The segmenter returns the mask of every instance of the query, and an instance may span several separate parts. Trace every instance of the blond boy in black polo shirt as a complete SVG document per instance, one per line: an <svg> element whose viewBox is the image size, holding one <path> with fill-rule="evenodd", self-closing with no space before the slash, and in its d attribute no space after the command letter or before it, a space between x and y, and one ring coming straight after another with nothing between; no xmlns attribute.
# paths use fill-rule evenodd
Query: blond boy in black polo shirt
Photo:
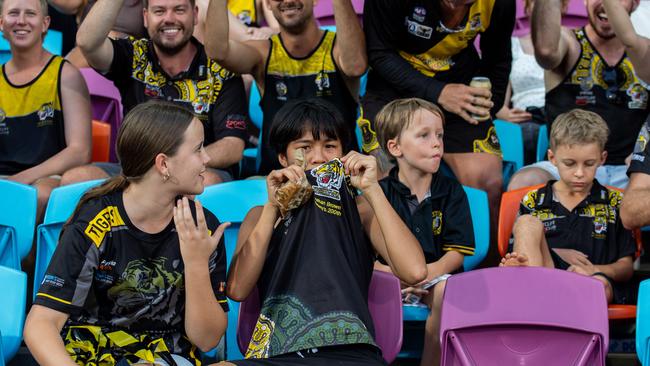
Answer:
<svg viewBox="0 0 650 366"><path fill-rule="evenodd" d="M436 105L418 98L394 100L385 106L376 117L377 134L380 145L395 162L396 166L380 184L389 202L419 241L425 255L428 275L424 286L407 287L402 290L408 296L421 296L423 301L431 310L425 325L425 339L421 365L431 365L440 363L439 325L440 310L446 279L452 273L462 270L464 255L474 255L474 238L468 200L460 183L438 173L443 151L443 131L444 115ZM391 271L380 258L374 268L387 271Z"/></svg>
<svg viewBox="0 0 650 366"><path fill-rule="evenodd" d="M604 148L609 132L606 122L598 115L592 112L574 109L557 117L552 126L550 140L549 159L558 169L561 180L548 182L544 187L528 192L522 200L518 217L513 228L514 242L512 251L501 260L501 266L540 266L562 269L593 277L603 282L608 302L625 303L625 296L621 285L630 279L633 273L633 257L636 249L630 232L623 227L619 213L622 196L620 192L608 189L595 180L596 169L605 162L607 153Z"/></svg>

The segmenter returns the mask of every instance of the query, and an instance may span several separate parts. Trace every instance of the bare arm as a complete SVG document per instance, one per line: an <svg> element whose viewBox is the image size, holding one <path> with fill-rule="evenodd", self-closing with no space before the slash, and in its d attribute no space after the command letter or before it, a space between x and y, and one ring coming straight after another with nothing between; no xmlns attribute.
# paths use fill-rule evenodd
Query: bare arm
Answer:
<svg viewBox="0 0 650 366"><path fill-rule="evenodd" d="M108 72L113 59L113 48L111 42L108 37L109 33L114 25L119 12L123 4L124 0L98 0L88 14L79 28L76 39L77 45L87 60L90 66L104 73Z"/></svg>
<svg viewBox="0 0 650 366"><path fill-rule="evenodd" d="M84 0L47 0L48 4L52 6L60 12L69 15L77 15L80 11L88 2Z"/></svg>
<svg viewBox="0 0 650 366"><path fill-rule="evenodd" d="M243 74L253 74L257 80L261 75L265 61L266 54L268 50L268 41L256 41L240 42L229 38L229 18L226 0L210 0L207 16L211 21L206 23L206 28L205 47L207 55L228 69L236 73Z"/></svg>
<svg viewBox="0 0 650 366"><path fill-rule="evenodd" d="M265 0L256 0L256 4L259 16L260 14L265 22L267 26L279 33L280 27L278 22L275 18L270 8L266 4ZM258 24L261 25L259 21L258 20Z"/></svg>
<svg viewBox="0 0 650 366"><path fill-rule="evenodd" d="M345 75L350 78L357 78L363 75L368 67L368 63L366 51L365 37L355 11L350 0L333 0L332 2L336 24L337 36L333 51L333 55L338 66Z"/></svg>
<svg viewBox="0 0 650 366"><path fill-rule="evenodd" d="M375 250L389 265L393 273L404 282L410 285L420 283L426 276L426 266L423 253L419 243L389 203L377 181L377 162L373 156L362 155L356 152L351 152L341 159L344 164L346 173L350 175L351 184L362 191L363 195L357 198L357 205L364 228Z"/></svg>
<svg viewBox="0 0 650 366"><path fill-rule="evenodd" d="M594 265L595 272L601 272L605 274L609 277L616 282L623 282L627 281L631 279L634 271L633 266L633 259L630 255L617 260L616 262L610 264L604 265Z"/></svg>
<svg viewBox="0 0 650 366"><path fill-rule="evenodd" d="M616 0L605 0L603 3L610 23L617 37L625 46L625 51L630 58L634 66L634 70L638 77L646 82L650 82L650 40L639 35L635 31L631 22L629 15L623 6Z"/></svg>
<svg viewBox="0 0 650 366"><path fill-rule="evenodd" d="M174 223L178 234L182 259L184 263L184 277L186 293L185 304L185 331L190 341L205 352L215 347L225 332L227 325L227 317L216 297L211 282L209 267L209 262L212 255L216 250L224 250L222 236L229 223L221 224L210 237L202 206L199 201L195 201L196 213L196 224L192 216L188 198L182 198L174 208ZM221 242L222 247L217 249Z"/></svg>
<svg viewBox="0 0 650 366"><path fill-rule="evenodd" d="M46 366L75 366L76 364L65 350L65 346L61 337L60 332L68 318L68 314L63 313L40 305L33 305L26 319L24 331L24 339L27 346L39 365Z"/></svg>
<svg viewBox="0 0 650 366"><path fill-rule="evenodd" d="M89 163L91 158L91 117L89 93L85 82L78 70L66 62L61 73L60 85L66 147L56 154L40 164L16 174L8 179L32 185L36 180L53 175L61 175L67 170L74 167Z"/></svg>
<svg viewBox="0 0 650 366"><path fill-rule="evenodd" d="M210 157L209 166L213 168L226 168L238 162L242 159L245 142L237 137L227 136L207 146L206 151Z"/></svg>
<svg viewBox="0 0 650 366"><path fill-rule="evenodd" d="M296 182L305 177L304 172L300 167L293 165L287 168L271 172L267 177L268 202L262 207L258 206L250 210L240 228L236 251L232 258L228 279L227 288L228 296L237 301L244 301L257 282L263 268L272 234L279 217L279 207L275 199L275 193L282 183L289 180Z"/></svg>
<svg viewBox="0 0 650 366"><path fill-rule="evenodd" d="M628 229L632 229L648 225L650 225L650 210L647 208L650 207L650 175L642 173L632 173L629 183L624 195L620 210L621 219L624 225Z"/></svg>
<svg viewBox="0 0 650 366"><path fill-rule="evenodd" d="M531 34L534 47L536 60L542 68L549 70L557 68L567 56L568 49L569 35L565 34L561 25L561 4L560 0L548 0L536 2L533 11L531 23Z"/></svg>

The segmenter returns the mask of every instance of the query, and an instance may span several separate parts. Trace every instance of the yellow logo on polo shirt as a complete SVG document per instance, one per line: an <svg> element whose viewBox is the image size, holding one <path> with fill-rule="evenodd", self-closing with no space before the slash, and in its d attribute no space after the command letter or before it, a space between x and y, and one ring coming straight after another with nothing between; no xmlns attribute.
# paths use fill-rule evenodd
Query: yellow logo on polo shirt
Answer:
<svg viewBox="0 0 650 366"><path fill-rule="evenodd" d="M443 216L441 211L432 211L432 227L433 235L437 235L436 236L441 234L442 224L442 218Z"/></svg>
<svg viewBox="0 0 650 366"><path fill-rule="evenodd" d="M106 234L111 231L111 228L126 225L120 215L116 206L108 206L97 214L89 223L84 232L92 240L95 245L99 248Z"/></svg>

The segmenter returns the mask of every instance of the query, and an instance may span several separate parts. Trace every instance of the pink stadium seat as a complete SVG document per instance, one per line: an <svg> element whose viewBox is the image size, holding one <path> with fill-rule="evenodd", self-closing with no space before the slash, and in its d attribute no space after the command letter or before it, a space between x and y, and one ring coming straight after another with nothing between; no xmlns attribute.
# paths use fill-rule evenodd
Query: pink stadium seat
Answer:
<svg viewBox="0 0 650 366"><path fill-rule="evenodd" d="M375 340L381 349L385 361L390 364L396 357L402 345L402 329L403 331L401 294L399 280L393 275L385 272L374 271L371 281L368 296L368 304L375 330ZM254 288L250 295L240 306L237 330L237 340L241 353L245 354L260 312L260 301L257 288Z"/></svg>
<svg viewBox="0 0 650 366"><path fill-rule="evenodd" d="M314 13L316 18L321 26L331 26L335 25L333 8L331 0L320 0L314 7ZM352 0L352 4L360 20L363 13L364 0Z"/></svg>
<svg viewBox="0 0 650 366"><path fill-rule="evenodd" d="M583 0L569 0L569 5L566 13L563 17L562 22L563 25L569 28L579 28L588 23L588 15ZM526 15L524 11L524 0L516 0L516 21L513 36L520 37L530 32L530 20Z"/></svg>
<svg viewBox="0 0 650 366"><path fill-rule="evenodd" d="M608 331L607 304L601 282L592 278L565 271L535 267L508 267L477 270L453 276L448 280L443 300L441 319L442 365L451 366L464 366L488 364L540 366L553 365L604 365L609 339Z"/></svg>
<svg viewBox="0 0 650 366"><path fill-rule="evenodd" d="M115 141L123 116L123 111L119 92L112 82L101 75L91 68L82 68L80 70L88 86L91 98L93 120L102 121L111 124L111 130L115 132L111 135L110 146L110 161L114 162L117 161L115 151Z"/></svg>

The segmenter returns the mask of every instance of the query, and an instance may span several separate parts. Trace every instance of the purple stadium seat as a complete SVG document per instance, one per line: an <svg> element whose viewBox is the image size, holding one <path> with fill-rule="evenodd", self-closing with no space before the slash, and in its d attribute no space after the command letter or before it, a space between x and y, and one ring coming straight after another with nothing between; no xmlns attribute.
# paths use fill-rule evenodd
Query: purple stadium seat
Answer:
<svg viewBox="0 0 650 366"><path fill-rule="evenodd" d="M588 15L583 0L569 0L567 12L562 19L562 24L569 28L579 28L588 23ZM530 19L525 15L523 0L516 0L516 21L513 36L519 37L530 32Z"/></svg>
<svg viewBox="0 0 650 366"><path fill-rule="evenodd" d="M481 365L488 361L504 365L525 365L529 366L546 365L604 365L609 340L608 333L607 305L602 283L592 278L560 270L536 267L509 267L477 270L453 276L448 280L443 301L441 319L442 365L451 366Z"/></svg>
<svg viewBox="0 0 650 366"><path fill-rule="evenodd" d="M331 0L320 0L314 7L314 13L315 17L321 26L335 25L333 8ZM364 0L351 0L354 8L360 20L363 13Z"/></svg>
<svg viewBox="0 0 650 366"><path fill-rule="evenodd" d="M109 160L113 162L117 162L115 151L115 142L119 128L121 124L123 116L123 108L121 102L121 97L118 90L113 83L91 68L82 68L80 70L88 86L91 98L93 120L102 121L110 124L112 133L110 143L110 156Z"/></svg>
<svg viewBox="0 0 650 366"><path fill-rule="evenodd" d="M402 306L399 280L394 275L379 271L374 271L371 282L368 295L369 308L375 329L375 340L381 349L385 361L390 364L399 352L402 342ZM241 303L237 331L237 339L240 350L244 355L250 340L260 312L260 300L256 287L245 301Z"/></svg>

